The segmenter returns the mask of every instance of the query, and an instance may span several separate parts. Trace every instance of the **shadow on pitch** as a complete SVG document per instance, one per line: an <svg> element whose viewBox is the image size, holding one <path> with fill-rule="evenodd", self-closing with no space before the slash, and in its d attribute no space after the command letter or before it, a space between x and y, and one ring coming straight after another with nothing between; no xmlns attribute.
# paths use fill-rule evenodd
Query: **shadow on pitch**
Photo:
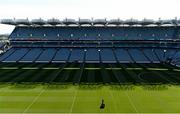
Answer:
<svg viewBox="0 0 180 114"><path fill-rule="evenodd" d="M129 84L125 85L127 84L123 85L110 85L110 89L115 90L126 90L130 91L135 89L135 86L133 85L129 85L131 84L127 85Z"/></svg>
<svg viewBox="0 0 180 114"><path fill-rule="evenodd" d="M168 90L169 86L170 85L160 84L158 85L144 85L141 87L145 90L152 91L159 91Z"/></svg>
<svg viewBox="0 0 180 114"><path fill-rule="evenodd" d="M44 87L43 85L44 89L53 90L59 90L68 89L74 85L67 83L49 83L51 84L47 83L45 85L44 83Z"/></svg>
<svg viewBox="0 0 180 114"><path fill-rule="evenodd" d="M16 89L25 90L37 88L39 84L34 83L36 84L32 83L13 83L12 85L11 83L10 89Z"/></svg>
<svg viewBox="0 0 180 114"><path fill-rule="evenodd" d="M103 84L99 84L95 83L94 84L90 83L85 84L87 83L82 83L84 84L80 84L78 87L79 90L96 90L101 89L104 85Z"/></svg>
<svg viewBox="0 0 180 114"><path fill-rule="evenodd" d="M80 90L96 90L104 88L102 87L107 87L111 90L131 91L136 89L136 87L139 87L143 89L143 90L152 91L159 91L168 90L169 87L174 85L166 84L134 84L110 84L94 83L89 83L77 84L67 83L61 84L63 83L0 83L0 88L9 87L7 88L14 89L25 90L34 89L39 87L43 87L43 89L52 90L63 90L68 89L72 87L74 88L74 87ZM177 84L176 86L178 86Z"/></svg>

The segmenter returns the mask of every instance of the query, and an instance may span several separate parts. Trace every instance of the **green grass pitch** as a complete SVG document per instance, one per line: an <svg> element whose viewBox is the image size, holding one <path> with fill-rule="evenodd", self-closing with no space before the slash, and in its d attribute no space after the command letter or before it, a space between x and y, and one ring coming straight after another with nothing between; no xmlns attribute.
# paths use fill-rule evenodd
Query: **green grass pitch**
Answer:
<svg viewBox="0 0 180 114"><path fill-rule="evenodd" d="M0 64L0 113L69 113L138 113L180 113L180 70L179 68L164 64L123 64L119 65L115 64L107 64L103 66L100 66L96 64L86 64L82 67L78 64L9 64ZM100 109L101 99L104 99L106 105L104 110Z"/></svg>
<svg viewBox="0 0 180 114"><path fill-rule="evenodd" d="M180 113L180 87L178 86L157 85L155 86L149 85L143 86L123 85L125 86L111 85L56 85L48 87L48 85L27 85L23 86L23 84L17 85L8 85L2 84L0 90L0 112L3 113L88 113L147 113ZM102 97L104 100L106 105L104 110L99 109Z"/></svg>

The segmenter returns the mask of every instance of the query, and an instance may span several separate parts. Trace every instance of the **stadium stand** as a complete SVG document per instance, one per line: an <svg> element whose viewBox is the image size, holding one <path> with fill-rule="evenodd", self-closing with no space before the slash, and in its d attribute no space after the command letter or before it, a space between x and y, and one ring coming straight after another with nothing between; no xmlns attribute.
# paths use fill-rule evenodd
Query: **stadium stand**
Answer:
<svg viewBox="0 0 180 114"><path fill-rule="evenodd" d="M71 20L66 19L65 21L59 22L60 21L54 22L45 21L41 20L32 20L32 22L23 22L17 21L17 23L11 20L4 20L0 22L3 24L17 25L9 37L10 41L10 49L1 54L0 59L1 62L22 62L33 63L31 62L40 63L104 63L152 63L169 62L173 64L179 63L180 58L179 49L180 29L178 25L164 26L159 25L153 26L148 26L155 23L149 23L149 25L145 26L148 23L141 22L142 26L133 26L135 25L139 25L139 23L133 22L120 22L129 26L117 25L118 22L105 21L101 20L97 20L93 22L78 22ZM109 26L109 24L114 24L117 26ZM26 24L23 26L18 26L22 24ZM89 26L81 26L84 24ZM48 26L44 25L48 24Z"/></svg>
<svg viewBox="0 0 180 114"><path fill-rule="evenodd" d="M22 39L29 40L33 39L36 40L83 40L166 40L173 39L174 34L177 28L169 27L159 27L161 28L155 27L107 27L109 28L103 27L16 27L10 37L14 40L24 40Z"/></svg>

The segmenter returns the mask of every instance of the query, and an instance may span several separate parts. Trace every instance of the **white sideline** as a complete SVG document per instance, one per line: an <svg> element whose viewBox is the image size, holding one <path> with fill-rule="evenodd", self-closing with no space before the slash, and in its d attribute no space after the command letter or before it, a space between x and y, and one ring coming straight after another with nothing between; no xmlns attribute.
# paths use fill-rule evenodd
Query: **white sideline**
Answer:
<svg viewBox="0 0 180 114"><path fill-rule="evenodd" d="M44 88L33 100L30 105L26 106L28 107L23 111L23 114L27 112L31 107L37 100L42 94L45 90Z"/></svg>
<svg viewBox="0 0 180 114"><path fill-rule="evenodd" d="M109 93L112 98L115 110L117 113L118 106L117 108L117 104L114 98L114 96L109 90Z"/></svg>
<svg viewBox="0 0 180 114"><path fill-rule="evenodd" d="M79 90L76 90L73 100L70 111L70 114L72 113L72 110L74 106L75 101L77 96L77 91Z"/></svg>
<svg viewBox="0 0 180 114"><path fill-rule="evenodd" d="M137 114L138 114L138 110L137 109L133 103L127 92L125 92L125 93L128 98L130 102L130 103Z"/></svg>

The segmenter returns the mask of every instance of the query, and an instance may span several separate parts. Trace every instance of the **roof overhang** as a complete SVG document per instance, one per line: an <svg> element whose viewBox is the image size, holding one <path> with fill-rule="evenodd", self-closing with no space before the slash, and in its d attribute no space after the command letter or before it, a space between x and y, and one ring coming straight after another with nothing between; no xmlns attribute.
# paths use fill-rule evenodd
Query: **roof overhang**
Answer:
<svg viewBox="0 0 180 114"><path fill-rule="evenodd" d="M179 26L180 24L180 20L176 19L168 20L162 20L160 19L155 21L151 19L144 19L140 21L136 19L132 19L124 20L125 21L118 19L113 19L109 20L103 19L93 19L95 20L87 19L81 19L77 20L73 19L67 19L67 18L61 21L59 19L51 18L53 19L44 20L40 18L41 19L34 19L30 20L26 19L2 19L0 22L2 24L12 25L17 26L23 25L28 26L50 26L48 25L52 26L61 25L65 26L72 25L77 25L75 26L82 25L89 25L94 26L98 25L107 26L105 25L110 26L114 25L119 26L135 26L133 25L142 26L152 26L150 25L157 26L164 26L168 25L173 26Z"/></svg>
<svg viewBox="0 0 180 114"><path fill-rule="evenodd" d="M62 24L69 25L76 25L77 23L78 22L74 19L67 19L67 18L63 20L62 23Z"/></svg>
<svg viewBox="0 0 180 114"><path fill-rule="evenodd" d="M40 18L41 19L34 19L30 22L34 25L45 25L46 24L46 20L45 22L44 20Z"/></svg>
<svg viewBox="0 0 180 114"><path fill-rule="evenodd" d="M106 23L109 23L107 24L118 25L123 24L123 21L119 19L112 19Z"/></svg>
<svg viewBox="0 0 180 114"><path fill-rule="evenodd" d="M155 24L154 20L150 19L145 19L141 21L139 21L140 26L141 25L145 25L143 26L147 25L151 25Z"/></svg>
<svg viewBox="0 0 180 114"><path fill-rule="evenodd" d="M51 18L53 19L48 19L46 23L50 25L57 25L61 24L60 20L59 19Z"/></svg>
<svg viewBox="0 0 180 114"><path fill-rule="evenodd" d="M106 19L97 19L93 20L93 25L106 25L107 23Z"/></svg>
<svg viewBox="0 0 180 114"><path fill-rule="evenodd" d="M84 25L89 24L87 25L92 25L92 21L89 19L79 19L79 23L78 21L79 25Z"/></svg>
<svg viewBox="0 0 180 114"><path fill-rule="evenodd" d="M123 24L130 25L138 25L139 24L138 20L134 19L127 19L129 20L125 20L123 23Z"/></svg>
<svg viewBox="0 0 180 114"><path fill-rule="evenodd" d="M14 25L16 25L15 21L12 19L2 19L1 22L1 24Z"/></svg>

